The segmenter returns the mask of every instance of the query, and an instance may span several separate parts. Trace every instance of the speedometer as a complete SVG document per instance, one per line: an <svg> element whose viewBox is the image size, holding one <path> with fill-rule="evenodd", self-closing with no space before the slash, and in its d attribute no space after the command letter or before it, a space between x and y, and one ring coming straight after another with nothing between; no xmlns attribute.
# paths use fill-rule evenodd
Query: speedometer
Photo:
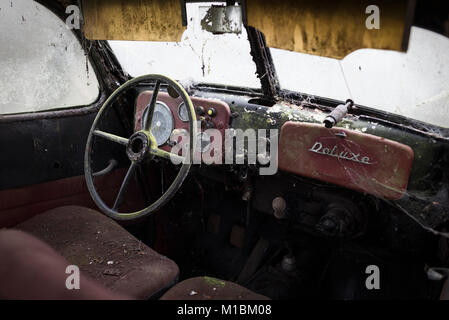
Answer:
<svg viewBox="0 0 449 320"><path fill-rule="evenodd" d="M160 146L167 142L168 138L169 139L174 128L174 123L173 116L171 111L166 104L160 101L157 101L155 107L151 127L151 131L156 141L158 146ZM142 119L142 128L144 128L147 122L148 112L149 110L147 106L144 112Z"/></svg>

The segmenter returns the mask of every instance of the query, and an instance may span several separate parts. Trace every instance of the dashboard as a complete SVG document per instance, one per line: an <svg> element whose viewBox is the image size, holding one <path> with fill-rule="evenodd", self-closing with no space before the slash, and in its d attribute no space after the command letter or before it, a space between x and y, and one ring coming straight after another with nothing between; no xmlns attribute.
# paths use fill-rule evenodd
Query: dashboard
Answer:
<svg viewBox="0 0 449 320"><path fill-rule="evenodd" d="M412 148L404 144L378 136L350 129L336 127L329 129L322 124L288 120L279 126L280 130L278 148L275 152L278 156L277 167L283 171L390 199L401 199L406 192L415 154ZM225 130L230 127L231 109L227 102L214 98L191 97L198 120L201 124L196 137L197 146L194 155L194 159L200 159L199 163L208 156L215 158L215 151L220 150L214 142L216 138L221 139L221 155L216 155L222 159L225 143ZM188 146L179 140L171 141L171 135L178 130L183 130L188 137L189 125L187 109L180 97L174 99L166 92L159 92L151 128L159 148L165 151L178 154ZM152 97L152 91L143 91L137 96L135 118L135 131L140 130L145 122L147 107ZM263 119L271 119L272 114L257 106L251 115L256 119L259 115ZM233 129L240 129L244 117L236 117L241 121L233 121ZM211 128L220 130L220 135L212 135ZM232 112L244 112L245 108L234 108ZM258 122L254 120L256 124L268 122L263 120ZM183 148L172 149L176 145Z"/></svg>
<svg viewBox="0 0 449 320"><path fill-rule="evenodd" d="M187 135L189 131L188 111L181 97L174 98L165 92L159 92L154 112L152 123L152 132L160 149L170 152L173 146L180 142L170 140L172 133L176 131L184 131ZM197 135L197 147L196 154L208 152L212 143L214 142L215 136L210 136L203 131L209 129L216 129L220 131L221 145L224 146L225 131L229 126L231 112L228 104L222 101L213 99L207 99L196 97L190 97L194 106L197 119L201 127ZM151 100L153 91L143 91L137 96L134 126L136 131L140 130L146 121L148 109L147 107Z"/></svg>
<svg viewBox="0 0 449 320"><path fill-rule="evenodd" d="M232 126L233 130L262 129L278 130L278 168L281 173L295 175L364 193L393 200L404 198L405 195L432 189L436 185L425 177L429 174L428 163L438 164L442 167L446 167L445 160L439 156L442 148L448 148L446 143L422 134L370 116L347 116L343 124L326 129L322 122L326 114L317 109L296 106L281 100L271 107L253 95L235 94L226 92L209 90L192 90L191 99L196 110L197 119L201 122L201 132L210 127L216 128L222 131L225 138L224 130ZM172 98L166 91L158 94L160 118L155 114L155 121L161 121L160 128L162 132L157 141L161 149L172 153L172 147L168 138L169 132L178 129L189 130L189 123L185 121L186 117L181 98ZM152 97L152 90L139 92L136 101L134 118L136 131L140 130L144 116L144 112ZM201 144L204 153L211 140ZM212 116L208 115L209 109L213 109Z"/></svg>

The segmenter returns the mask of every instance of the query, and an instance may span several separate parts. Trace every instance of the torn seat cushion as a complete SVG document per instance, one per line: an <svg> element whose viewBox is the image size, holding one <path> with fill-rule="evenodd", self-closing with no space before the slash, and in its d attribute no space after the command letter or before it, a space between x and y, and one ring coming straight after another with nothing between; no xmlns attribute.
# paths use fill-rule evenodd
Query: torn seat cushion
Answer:
<svg viewBox="0 0 449 320"><path fill-rule="evenodd" d="M174 286L161 297L161 300L268 300L268 298L262 295L253 292L235 283L208 277L196 277L181 282Z"/></svg>
<svg viewBox="0 0 449 320"><path fill-rule="evenodd" d="M83 274L87 276L116 293L139 299L146 299L157 296L177 282L179 271L178 266L168 258L159 254L139 241L116 222L97 211L77 206L65 206L48 211L32 218L16 226L16 229L25 231L35 236L48 244L72 264L78 266Z"/></svg>

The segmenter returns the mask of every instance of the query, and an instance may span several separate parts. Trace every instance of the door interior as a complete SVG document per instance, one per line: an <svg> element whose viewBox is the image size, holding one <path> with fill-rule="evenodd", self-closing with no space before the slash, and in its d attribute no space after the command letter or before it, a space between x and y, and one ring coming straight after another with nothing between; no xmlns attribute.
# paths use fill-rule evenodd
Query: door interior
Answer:
<svg viewBox="0 0 449 320"><path fill-rule="evenodd" d="M97 66L93 62L91 54L86 55L76 29L70 30L56 13L58 8L48 8L36 2L30 6L28 1L15 1L0 10L1 35L0 41L7 45L0 47L0 65L3 75L1 79L3 91L0 95L0 147L2 151L0 158L0 227L9 227L43 211L64 205L81 205L96 208L86 187L83 171L85 143L93 120L106 95L103 80ZM124 174L119 161L113 173L99 178L97 187L106 199L116 195ZM110 154L106 153L99 163L107 167L111 159L116 158L113 149Z"/></svg>

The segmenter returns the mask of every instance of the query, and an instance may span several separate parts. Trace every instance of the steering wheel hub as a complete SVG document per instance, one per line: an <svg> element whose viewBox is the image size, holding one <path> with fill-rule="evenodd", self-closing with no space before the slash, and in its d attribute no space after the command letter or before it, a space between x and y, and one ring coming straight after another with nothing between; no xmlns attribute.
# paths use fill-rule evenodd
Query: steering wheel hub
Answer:
<svg viewBox="0 0 449 320"><path fill-rule="evenodd" d="M129 139L128 145L126 147L126 153L129 159L134 162L141 162L148 156L151 145L151 140L145 132L140 131L133 134Z"/></svg>

